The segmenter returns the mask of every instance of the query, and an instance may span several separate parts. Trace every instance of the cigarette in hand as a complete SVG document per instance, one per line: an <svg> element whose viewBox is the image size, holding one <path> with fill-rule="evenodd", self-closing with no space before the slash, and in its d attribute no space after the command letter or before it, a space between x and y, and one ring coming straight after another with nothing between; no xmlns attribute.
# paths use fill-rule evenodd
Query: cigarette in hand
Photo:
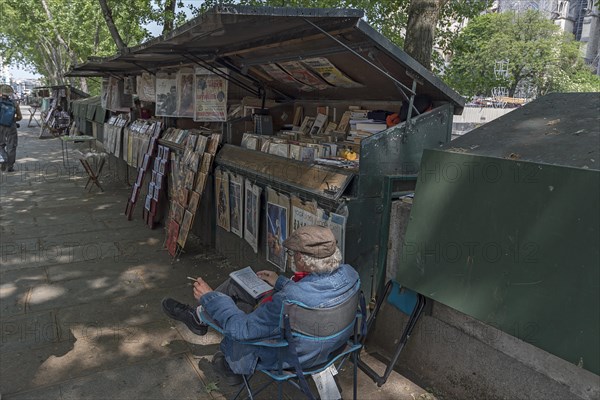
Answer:
<svg viewBox="0 0 600 400"><path fill-rule="evenodd" d="M196 279L198 278L189 277L188 275L187 279L194 281L198 280Z"/></svg>

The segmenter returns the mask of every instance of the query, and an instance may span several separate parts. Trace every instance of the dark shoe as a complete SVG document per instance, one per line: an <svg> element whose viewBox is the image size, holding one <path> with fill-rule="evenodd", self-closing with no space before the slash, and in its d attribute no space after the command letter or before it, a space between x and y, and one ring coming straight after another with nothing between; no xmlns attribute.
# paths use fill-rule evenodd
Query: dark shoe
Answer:
<svg viewBox="0 0 600 400"><path fill-rule="evenodd" d="M8 167L7 172L13 172L15 171L13 166L9 166L11 167Z"/></svg>
<svg viewBox="0 0 600 400"><path fill-rule="evenodd" d="M194 333L198 335L205 335L207 332L208 326L199 321L195 308L191 306L182 303L170 298L166 298L162 300L162 307L165 314L171 318L182 322Z"/></svg>
<svg viewBox="0 0 600 400"><path fill-rule="evenodd" d="M242 375L235 374L231 369L228 364L223 353L218 351L213 357L212 364L213 369L223 380L227 385L232 386L236 386L242 384L243 380Z"/></svg>

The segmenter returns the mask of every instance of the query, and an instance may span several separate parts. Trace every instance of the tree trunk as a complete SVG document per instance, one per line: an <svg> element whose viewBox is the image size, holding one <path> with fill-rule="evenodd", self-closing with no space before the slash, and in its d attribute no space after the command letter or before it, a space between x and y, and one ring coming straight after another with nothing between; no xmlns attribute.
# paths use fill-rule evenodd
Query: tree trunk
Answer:
<svg viewBox="0 0 600 400"><path fill-rule="evenodd" d="M408 18L404 48L405 52L429 70L431 70L431 62L436 28L442 7L446 4L447 0L411 0L408 11Z"/></svg>
<svg viewBox="0 0 600 400"><path fill-rule="evenodd" d="M175 14L176 0L166 0L165 3L164 18L164 22L162 34L163 35L173 30Z"/></svg>
<svg viewBox="0 0 600 400"><path fill-rule="evenodd" d="M123 41L121 37L113 20L112 13L109 7L108 8L107 0L98 0L100 4L103 14L105 20L110 33L119 51L124 51L127 47Z"/></svg>

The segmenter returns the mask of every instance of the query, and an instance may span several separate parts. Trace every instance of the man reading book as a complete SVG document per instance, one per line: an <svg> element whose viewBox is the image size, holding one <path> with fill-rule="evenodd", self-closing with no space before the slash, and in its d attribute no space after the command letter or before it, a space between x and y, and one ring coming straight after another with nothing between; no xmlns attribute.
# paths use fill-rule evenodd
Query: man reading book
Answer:
<svg viewBox="0 0 600 400"><path fill-rule="evenodd" d="M200 304L197 308L180 303L172 299L164 299L162 305L165 312L169 317L184 322L193 333L204 335L208 327L200 322L199 312L201 308L222 328L225 335L220 346L221 350L213 358L213 365L216 371L222 375L227 383L233 385L241 383L241 374L251 374L255 368L268 369L276 368L278 349L250 346L240 342L280 336L280 316L283 300L299 301L313 308L327 308L339 305L352 296L361 288L358 274L350 265L340 264L341 254L336 245L335 237L329 228L318 226L304 226L295 231L282 243L293 259L292 268L294 276L290 279L270 271L260 271L256 274L275 289L256 300L229 278L214 291L201 277L194 282L193 294ZM347 337L329 341L307 341L298 346L298 356L301 364L318 364L324 362L330 353L346 342Z"/></svg>

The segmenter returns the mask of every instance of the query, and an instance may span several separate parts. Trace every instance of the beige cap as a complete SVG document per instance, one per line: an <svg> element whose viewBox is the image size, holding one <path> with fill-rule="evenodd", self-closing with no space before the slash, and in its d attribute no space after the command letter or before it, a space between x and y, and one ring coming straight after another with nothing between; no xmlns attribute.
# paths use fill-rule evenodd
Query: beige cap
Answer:
<svg viewBox="0 0 600 400"><path fill-rule="evenodd" d="M296 230L283 242L283 246L287 249L305 254L317 258L324 258L333 255L336 249L336 240L332 232L329 228L315 225L301 227Z"/></svg>
<svg viewBox="0 0 600 400"><path fill-rule="evenodd" d="M0 85L0 95L12 95L14 92L13 88L9 85L5 84L1 84L3 85Z"/></svg>

